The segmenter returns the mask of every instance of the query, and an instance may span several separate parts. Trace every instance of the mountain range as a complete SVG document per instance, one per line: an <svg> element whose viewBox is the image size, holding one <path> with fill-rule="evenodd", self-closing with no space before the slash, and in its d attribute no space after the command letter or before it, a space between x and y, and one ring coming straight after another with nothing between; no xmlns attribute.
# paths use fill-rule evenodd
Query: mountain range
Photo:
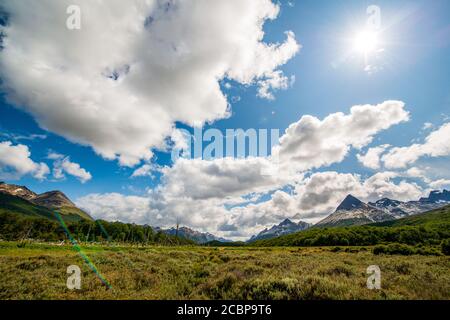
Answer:
<svg viewBox="0 0 450 320"><path fill-rule="evenodd" d="M268 229L266 228L258 234L251 237L248 242L259 240L275 238L280 236L294 233L305 230L312 227L333 227L358 225L395 220L417 214L425 212L442 207L450 203L450 192L446 190L441 191L431 191L428 197L423 197L416 201L412 201L404 202L387 198L383 198L374 202L365 203L358 199L352 195L347 195L345 199L341 202L334 212L314 225L301 221L296 223L286 219L278 225L275 225Z"/></svg>
<svg viewBox="0 0 450 320"><path fill-rule="evenodd" d="M262 231L256 235L252 236L248 241L249 242L277 237L283 235L289 234L305 230L311 226L311 224L301 221L297 223L293 222L289 219L286 219L279 224L273 226L269 229L267 228Z"/></svg>
<svg viewBox="0 0 450 320"><path fill-rule="evenodd" d="M387 198L383 198L375 202L370 202L367 204L363 202L351 195L348 195L341 204L337 207L335 211L324 219L318 222L315 226L322 227L347 226L352 225L360 225L397 219L428 211L438 208L450 203L450 192L446 190L441 191L434 191L430 192L429 196L421 198L417 201L412 201L404 202Z"/></svg>
<svg viewBox="0 0 450 320"><path fill-rule="evenodd" d="M298 232L311 228L332 227L358 225L395 220L442 207L450 203L450 194L448 190L430 192L429 197L423 197L416 201L405 202L387 198L383 198L374 202L365 203L351 195L347 195L334 212L314 225L301 221L296 223L288 219L283 220L280 224L265 229L250 238L248 242L273 238ZM54 210L58 211L64 219L69 221L94 220L89 214L79 208L61 191L51 191L40 194L35 193L26 187L17 185L0 182L0 212L8 212L51 219L55 219ZM169 235L177 235L183 238L189 239L201 244L213 242L226 243L231 241L206 232L201 232L185 227L167 229L153 228L157 231L161 231Z"/></svg>
<svg viewBox="0 0 450 320"><path fill-rule="evenodd" d="M191 229L187 227L179 227L177 232L177 228L164 229L166 230L157 228L158 231L158 229L169 235L175 236L177 235L184 238L195 241L197 243L202 244L207 243L212 241L225 242L230 242L232 241L224 238L218 237L210 233L204 233L194 230Z"/></svg>

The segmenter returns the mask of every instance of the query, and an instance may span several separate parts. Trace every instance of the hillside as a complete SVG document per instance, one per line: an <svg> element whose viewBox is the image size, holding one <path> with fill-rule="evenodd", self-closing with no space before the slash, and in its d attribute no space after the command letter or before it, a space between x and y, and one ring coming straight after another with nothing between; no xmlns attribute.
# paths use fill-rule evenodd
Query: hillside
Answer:
<svg viewBox="0 0 450 320"><path fill-rule="evenodd" d="M33 217L40 217L55 220L53 212L46 208L41 206L36 205L26 200L19 197L0 192L0 213L10 213L28 216Z"/></svg>
<svg viewBox="0 0 450 320"><path fill-rule="evenodd" d="M41 194L37 194L25 187L11 184L2 183L0 185L0 212L5 212L19 214L23 214L27 216L37 216L51 219L55 219L53 211L56 210L66 221L93 220L87 213L80 209L63 193L59 191L52 191Z"/></svg>
<svg viewBox="0 0 450 320"><path fill-rule="evenodd" d="M395 242L413 245L422 244L439 244L442 240L450 238L450 206L445 207L402 219L361 226L322 228L314 227L308 230L272 239L256 241L250 245L257 246L304 246L353 245L357 246L372 245Z"/></svg>

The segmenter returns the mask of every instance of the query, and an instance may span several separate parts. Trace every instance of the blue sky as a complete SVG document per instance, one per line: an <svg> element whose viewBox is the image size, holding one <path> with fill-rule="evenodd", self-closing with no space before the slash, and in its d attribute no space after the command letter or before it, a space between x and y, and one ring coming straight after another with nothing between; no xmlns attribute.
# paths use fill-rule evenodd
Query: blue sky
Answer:
<svg viewBox="0 0 450 320"><path fill-rule="evenodd" d="M206 127L217 128L223 131L230 128L278 128L282 134L288 126L296 122L304 115L311 115L321 119L335 112L349 113L351 106L368 104L375 105L388 100L403 101L411 119L393 126L376 134L372 142L359 150L351 149L343 161L314 169L310 172L334 171L340 173L360 174L364 177L369 177L378 171L363 166L356 158L356 154L365 152L368 148L385 144L396 146L409 146L415 141L421 143L427 135L447 122L450 115L450 1L295 1L282 1L277 18L264 24L264 43L285 42L285 31L290 30L295 34L295 39L302 47L298 53L278 68L288 77L295 76L295 82L285 90L274 90L274 101L257 97L257 86L243 84L233 80L224 79L220 81L221 88L231 106L232 115L228 118L214 121ZM51 171L53 162L47 156L51 152L69 156L71 161L78 164L93 176L85 183L67 173L63 179L55 179L50 172L46 179L40 180L28 174L9 182L26 185L37 192L59 189L75 200L92 194L119 193L123 195L145 196L151 190L160 184L161 172L154 177L130 177L138 165L132 167L122 166L115 160L108 160L96 153L90 145L70 142L61 135L38 124L36 117L7 101L8 89L4 88L0 103L0 140L28 146L33 161L46 163ZM367 19L366 8L370 5L377 5L381 10L381 32L379 36L379 48L384 49L372 63L379 69L372 73L366 72L363 55L353 54L351 49L353 37L364 28ZM449 179L448 157L425 157L414 162L415 167L433 167L428 170L430 180ZM168 153L156 151L153 163L161 165L172 165ZM426 183L418 178L412 180L426 190ZM32 139L16 138L38 134L46 136ZM424 130L424 123L430 123L434 126ZM231 88L225 88L226 83L231 84ZM178 122L179 127L189 127Z"/></svg>

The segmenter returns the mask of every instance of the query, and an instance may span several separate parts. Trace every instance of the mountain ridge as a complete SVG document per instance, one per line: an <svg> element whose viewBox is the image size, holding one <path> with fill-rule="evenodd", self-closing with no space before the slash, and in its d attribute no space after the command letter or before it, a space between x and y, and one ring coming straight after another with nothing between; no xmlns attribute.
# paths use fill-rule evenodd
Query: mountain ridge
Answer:
<svg viewBox="0 0 450 320"><path fill-rule="evenodd" d="M177 229L173 227L169 229L164 229L156 228L166 234L174 236L178 235L180 237L186 238L186 239L194 241L200 244L204 244L212 241L225 242L232 242L232 241L224 238L215 236L215 235L208 232L201 232L184 226Z"/></svg>
<svg viewBox="0 0 450 320"><path fill-rule="evenodd" d="M438 208L450 203L450 192L445 189L441 191L435 190L430 192L428 197L422 197L417 201L409 201L405 202L388 198L382 198L374 202L365 203L350 194L339 204L335 211L314 225L320 227L346 226L351 225L361 225L371 223L393 220L417 214Z"/></svg>
<svg viewBox="0 0 450 320"><path fill-rule="evenodd" d="M18 212L16 213L23 213L20 208L24 206L28 208L26 212L32 211L32 205L36 206L35 211L38 212L45 212L40 208L44 208L50 211L56 210L63 216L70 217L76 220L78 216L81 219L94 220L90 215L76 206L63 192L56 190L38 194L23 186L12 184L8 184L4 182L0 182L0 194L6 194L12 197L16 197L28 202L30 203L21 203L11 198L7 199L3 198L3 204L5 207L7 200L17 205L9 206ZM46 213L42 216L49 219L49 214ZM52 218L53 213L50 216Z"/></svg>
<svg viewBox="0 0 450 320"><path fill-rule="evenodd" d="M291 220L287 218L277 225L272 226L270 229L267 228L263 230L256 235L254 235L246 242L251 242L259 240L268 239L276 237L301 231L308 229L311 225L311 224L301 221L297 223L291 221Z"/></svg>

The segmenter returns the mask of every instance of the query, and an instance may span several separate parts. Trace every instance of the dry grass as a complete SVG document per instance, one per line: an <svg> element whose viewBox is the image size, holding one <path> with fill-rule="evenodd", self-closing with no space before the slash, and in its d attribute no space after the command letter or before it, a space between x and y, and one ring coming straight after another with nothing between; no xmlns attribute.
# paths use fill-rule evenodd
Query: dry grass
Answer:
<svg viewBox="0 0 450 320"><path fill-rule="evenodd" d="M450 299L450 258L443 256L401 256L373 255L370 250L353 250L354 252L332 252L330 248L240 248L172 247L111 247L91 246L83 249L101 273L112 284L112 289L107 289L76 252L69 246L56 246L31 244L19 249L16 243L4 243L0 244L0 299L7 299ZM82 289L72 291L66 288L66 268L73 264L79 265L83 272ZM366 288L366 268L371 264L379 265L382 272L382 290L370 290Z"/></svg>

